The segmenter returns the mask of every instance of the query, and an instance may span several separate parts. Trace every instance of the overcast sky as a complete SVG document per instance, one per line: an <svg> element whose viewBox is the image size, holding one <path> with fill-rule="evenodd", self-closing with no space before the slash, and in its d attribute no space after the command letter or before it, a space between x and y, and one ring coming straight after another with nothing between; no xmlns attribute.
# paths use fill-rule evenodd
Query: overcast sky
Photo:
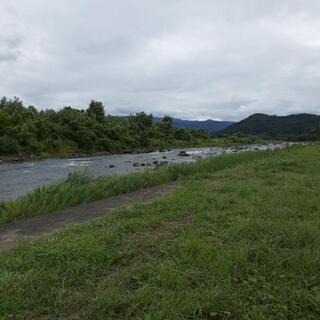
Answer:
<svg viewBox="0 0 320 320"><path fill-rule="evenodd" d="M301 112L320 113L320 0L314 0L164 0L56 0L52 1L36 0L0 0L0 96L18 96L27 104L32 104L39 108L59 108L66 105L83 109L91 99L102 100L109 114L128 114L143 110L158 115L168 114L172 116L188 119L211 119L239 120L253 113L260 112L282 115Z"/></svg>

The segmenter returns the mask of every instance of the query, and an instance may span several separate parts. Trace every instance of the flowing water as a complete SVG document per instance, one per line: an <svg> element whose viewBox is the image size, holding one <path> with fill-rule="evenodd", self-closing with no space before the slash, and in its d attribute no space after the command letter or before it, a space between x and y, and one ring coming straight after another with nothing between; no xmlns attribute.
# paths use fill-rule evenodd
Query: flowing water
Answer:
<svg viewBox="0 0 320 320"><path fill-rule="evenodd" d="M16 163L6 163L0 164L0 200L5 200L14 199L40 186L46 185L66 178L68 174L76 170L81 170L88 169L96 176L106 176L123 174L136 171L141 171L155 166L157 162L171 163L190 162L210 156L218 156L225 153L234 153L246 151L272 150L284 148L290 144L285 143L250 145L236 148L221 148L217 147L207 148L189 148L169 150L164 152L160 152L133 154L110 155L93 157L61 159L50 159L35 161ZM179 156L179 152L183 150L187 152L190 156Z"/></svg>

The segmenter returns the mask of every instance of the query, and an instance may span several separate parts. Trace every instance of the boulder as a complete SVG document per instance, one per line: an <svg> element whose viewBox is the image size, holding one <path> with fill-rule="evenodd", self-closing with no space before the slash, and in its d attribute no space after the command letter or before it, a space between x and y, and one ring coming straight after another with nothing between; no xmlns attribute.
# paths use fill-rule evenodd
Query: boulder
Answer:
<svg viewBox="0 0 320 320"><path fill-rule="evenodd" d="M191 155L187 153L187 152L183 150L179 152L178 156L187 157Z"/></svg>

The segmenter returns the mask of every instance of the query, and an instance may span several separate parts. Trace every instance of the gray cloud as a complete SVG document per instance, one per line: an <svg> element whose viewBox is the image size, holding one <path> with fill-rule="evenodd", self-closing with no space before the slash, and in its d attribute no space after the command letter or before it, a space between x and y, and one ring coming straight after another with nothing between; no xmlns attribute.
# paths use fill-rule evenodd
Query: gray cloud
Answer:
<svg viewBox="0 0 320 320"><path fill-rule="evenodd" d="M33 104L42 108L49 107L57 108L66 105L83 108L91 98L103 100L110 113L121 114L144 110L158 115L167 114L189 119L211 118L237 120L256 112L283 114L303 112L319 113L320 47L320 2L316 0L272 0L268 1L244 0L197 0L122 0L116 1L88 0L60 0L45 3L39 0L15 1L3 0L0 5L0 95L19 96L28 104Z"/></svg>

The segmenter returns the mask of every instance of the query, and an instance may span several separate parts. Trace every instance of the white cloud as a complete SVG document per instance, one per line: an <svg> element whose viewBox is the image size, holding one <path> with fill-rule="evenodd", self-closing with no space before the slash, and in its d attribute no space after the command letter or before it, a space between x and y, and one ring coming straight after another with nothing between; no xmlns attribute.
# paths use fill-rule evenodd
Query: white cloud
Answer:
<svg viewBox="0 0 320 320"><path fill-rule="evenodd" d="M143 110L157 114L166 114L191 119L215 118L237 120L256 112L283 114L302 112L319 113L320 47L320 2L316 0L285 0L281 1L231 0L227 1L211 0L194 1L190 0L122 0L116 1L90 0L59 0L48 2L37 0L0 0L0 95L19 96L27 103L42 107L60 107L64 105L83 107L93 98L103 100L110 112L121 114Z"/></svg>

